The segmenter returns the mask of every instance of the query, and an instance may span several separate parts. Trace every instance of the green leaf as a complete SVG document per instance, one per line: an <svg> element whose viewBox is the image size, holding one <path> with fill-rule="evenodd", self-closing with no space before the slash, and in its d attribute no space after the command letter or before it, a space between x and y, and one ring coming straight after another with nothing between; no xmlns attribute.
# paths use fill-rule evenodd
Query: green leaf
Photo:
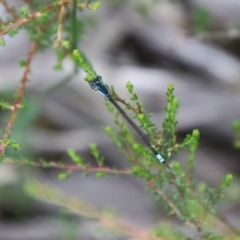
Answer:
<svg viewBox="0 0 240 240"><path fill-rule="evenodd" d="M106 126L105 128L105 132L109 135L111 136L114 135L114 131L113 130L110 126Z"/></svg>
<svg viewBox="0 0 240 240"><path fill-rule="evenodd" d="M134 93L133 96L133 98L136 102L138 99L138 98L137 94Z"/></svg>
<svg viewBox="0 0 240 240"><path fill-rule="evenodd" d="M231 174L227 174L225 178L223 179L221 183L220 188L223 189L230 185L230 184L233 179L233 175Z"/></svg>
<svg viewBox="0 0 240 240"><path fill-rule="evenodd" d="M139 166L135 166L132 168L132 172L137 175L137 174L141 172L141 167Z"/></svg>
<svg viewBox="0 0 240 240"><path fill-rule="evenodd" d="M132 86L131 82L128 81L126 85L126 87L131 94L133 93L133 84Z"/></svg>
<svg viewBox="0 0 240 240"><path fill-rule="evenodd" d="M191 145L191 144L196 142L197 139L197 142L200 135L200 133L198 129L194 129L196 130L193 130L192 135L188 134L185 138L182 144L183 146L187 146Z"/></svg>
<svg viewBox="0 0 240 240"><path fill-rule="evenodd" d="M84 162L82 158L76 154L74 150L72 149L68 149L67 151L68 155L74 163L78 164L77 165L82 167L83 165L84 167Z"/></svg>
<svg viewBox="0 0 240 240"><path fill-rule="evenodd" d="M205 211L203 206L202 206L198 203L198 199L194 199L188 198L190 199L185 199L186 203L185 203L188 210L188 212L190 215L190 217L197 220L198 219L203 219L204 215L205 215Z"/></svg>
<svg viewBox="0 0 240 240"><path fill-rule="evenodd" d="M59 180L63 180L69 177L70 177L70 176L72 172L73 171L68 170L67 172L60 173L58 174L58 178Z"/></svg>
<svg viewBox="0 0 240 240"><path fill-rule="evenodd" d="M172 99L172 107L175 111L179 106L179 99L175 97Z"/></svg>
<svg viewBox="0 0 240 240"><path fill-rule="evenodd" d="M104 160L104 159L101 155L99 150L98 149L96 144L90 144L91 154L93 155L97 162L100 167L103 166Z"/></svg>
<svg viewBox="0 0 240 240"><path fill-rule="evenodd" d="M22 16L27 18L29 14L29 9L25 6L20 8L20 13Z"/></svg>
<svg viewBox="0 0 240 240"><path fill-rule="evenodd" d="M21 147L20 143L16 142L11 142L10 145L15 151L19 151L20 149L20 145Z"/></svg>
<svg viewBox="0 0 240 240"><path fill-rule="evenodd" d="M18 33L18 29L16 27L15 29L11 29L8 31L8 35L11 37L12 37Z"/></svg>
<svg viewBox="0 0 240 240"><path fill-rule="evenodd" d="M138 114L137 117L140 122L143 123L145 122L145 118L144 114Z"/></svg>
<svg viewBox="0 0 240 240"><path fill-rule="evenodd" d="M108 176L107 175L107 173L103 172L97 172L96 175L96 177L101 178Z"/></svg>
<svg viewBox="0 0 240 240"><path fill-rule="evenodd" d="M112 128L110 126L106 126L105 128L105 132L110 136L116 145L120 148L122 148L122 144L121 139L117 136L116 135Z"/></svg>
<svg viewBox="0 0 240 240"><path fill-rule="evenodd" d="M3 109L9 109L11 106L11 104L6 101L2 99L0 101L0 107Z"/></svg>
<svg viewBox="0 0 240 240"><path fill-rule="evenodd" d="M178 240L182 240L186 239L186 238L182 232L178 230L171 224L167 222L161 222L160 226L156 227L158 228L155 227L154 232L157 237L159 237L159 239Z"/></svg>
<svg viewBox="0 0 240 240"><path fill-rule="evenodd" d="M132 146L134 150L136 150L138 152L142 152L144 148L143 147L141 144L136 143L135 142Z"/></svg>
<svg viewBox="0 0 240 240"><path fill-rule="evenodd" d="M20 148L20 143L10 140L12 139L7 139L5 142L5 146L7 147L8 146L12 147L14 150L18 151Z"/></svg>
<svg viewBox="0 0 240 240"><path fill-rule="evenodd" d="M96 72L93 71L89 63L77 49L74 49L72 53L72 57L76 64L83 68L87 75L85 78L85 79L87 82L92 81L95 77L96 79L97 75Z"/></svg>
<svg viewBox="0 0 240 240"><path fill-rule="evenodd" d="M26 67L27 65L27 61L25 60L20 60L19 63L20 67Z"/></svg>
<svg viewBox="0 0 240 240"><path fill-rule="evenodd" d="M173 93L174 89L174 85L172 84L168 84L167 89L167 90L171 95Z"/></svg>
<svg viewBox="0 0 240 240"><path fill-rule="evenodd" d="M192 135L192 137L197 138L200 136L200 133L198 129L194 129L196 130L193 130Z"/></svg>

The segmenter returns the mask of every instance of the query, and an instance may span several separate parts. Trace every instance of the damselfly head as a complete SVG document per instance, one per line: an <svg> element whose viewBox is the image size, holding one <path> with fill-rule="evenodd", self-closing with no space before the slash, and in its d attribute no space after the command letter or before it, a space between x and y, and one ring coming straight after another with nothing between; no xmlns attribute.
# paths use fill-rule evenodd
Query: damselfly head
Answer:
<svg viewBox="0 0 240 240"><path fill-rule="evenodd" d="M95 81L99 81L98 82L102 80L102 77L101 76L97 76L95 79Z"/></svg>
<svg viewBox="0 0 240 240"><path fill-rule="evenodd" d="M99 86L100 82L101 84L102 77L101 76L97 76L97 77L93 79L93 80L89 82L90 87L95 90L98 90Z"/></svg>

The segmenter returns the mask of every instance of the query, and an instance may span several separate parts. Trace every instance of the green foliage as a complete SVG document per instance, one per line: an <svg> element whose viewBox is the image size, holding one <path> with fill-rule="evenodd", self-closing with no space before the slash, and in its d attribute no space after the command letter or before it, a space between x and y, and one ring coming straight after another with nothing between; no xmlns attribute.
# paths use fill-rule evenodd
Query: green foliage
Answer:
<svg viewBox="0 0 240 240"><path fill-rule="evenodd" d="M12 147L13 149L17 151L20 150L20 143L13 141L12 142L9 138L6 143L6 145Z"/></svg>
<svg viewBox="0 0 240 240"><path fill-rule="evenodd" d="M19 12L21 16L27 18L29 14L29 10L28 7L24 6L20 8Z"/></svg>
<svg viewBox="0 0 240 240"><path fill-rule="evenodd" d="M145 180L151 189L153 194L162 199L165 203L165 207L169 214L174 214L185 224L195 227L202 236L207 236L213 239L221 239L205 226L210 213L214 214L214 205L217 204L222 197L225 189L230 183L232 179L232 175L227 175L221 183L219 188L213 189L207 187L206 184L197 185L193 177L196 155L200 134L198 130L193 130L192 134L188 134L180 144L177 140L177 123L176 116L178 109L179 101L174 95L174 87L172 84L168 85L166 94L167 102L165 109L166 115L162 124L162 129L159 131L157 127L151 120L151 114L146 113L131 83L127 82L126 87L130 95L131 102L129 104L119 97L113 87L110 87L113 97L131 111L141 127L156 144L159 148L160 153L164 156L167 161L167 166L160 165L154 156L141 144L136 142L131 131L123 125L118 113L110 102L106 102L108 109L113 115L115 124L120 128L116 133L112 127L108 126L104 129L127 159L132 165L131 173L136 176ZM170 159L173 153L177 155L181 149L189 149L189 157L187 161L187 169L185 169L181 163ZM171 190L167 190L161 187L167 183L174 186ZM157 236L164 236L160 228L155 231ZM181 238L183 235L177 233L171 238ZM102 172L97 172L96 176L103 177ZM159 171L152 172L151 169L153 167ZM89 67L85 67L87 75L89 71ZM99 153L94 154L98 157ZM171 235L167 233L168 237Z"/></svg>
<svg viewBox="0 0 240 240"><path fill-rule="evenodd" d="M85 80L89 82L90 81L96 77L97 77L97 76L96 72L93 71L91 66L90 65L90 64L79 51L75 49L72 54L73 59L76 63L77 64L85 71L87 75L86 74Z"/></svg>
<svg viewBox="0 0 240 240"><path fill-rule="evenodd" d="M85 176L92 172L99 178L106 177L108 173L119 174L131 174L144 180L154 196L163 203L164 208L169 215L174 215L185 225L192 227L201 239L223 239L224 234L216 234L215 229L210 223L213 218L218 223L223 224L214 207L219 203L233 178L231 174L227 175L216 188L209 188L206 183L197 183L194 177L195 163L200 134L196 128L179 143L177 136L177 116L179 101L174 94L174 88L172 84L168 85L166 92L167 104L165 108L165 117L159 130L159 125L151 121L152 114L146 112L131 82L127 82L126 87L130 96L129 103L119 96L113 86L109 87L110 92L115 100L121 104L127 113L132 116L134 120L151 141L152 145L159 151L166 161L165 165L161 165L149 149L135 139L131 128L125 125L115 108L110 102L106 100L106 105L114 120L117 130L110 126L106 126L105 130L124 157L130 164L130 169L111 169L104 166L104 159L95 143L90 145L90 151L97 163L97 167L92 167L72 149L68 149L67 154L73 163L69 165L57 162L48 161L41 159L37 161L13 159L9 162L18 165L27 165L45 168L57 168L61 170L58 176L59 181L71 176L73 170L82 171ZM66 15L61 15L61 7L65 7L58 1L52 1L47 9L45 1L32 1L32 7L22 7L15 13L20 19L14 19L13 15L9 24L1 23L0 30L12 37L24 29L31 41L36 43L38 49L42 50L52 48L56 55L55 70L62 70L62 61L69 56L77 66L86 72L85 80L89 82L98 76L85 56L83 51L79 52L76 47L84 29L75 27L83 23L76 17L86 8L95 11L101 6L101 1L81 1L73 0L65 5L71 4L72 12ZM194 15L194 30L198 33L209 31L212 21L210 13L202 8L198 8ZM154 232L155 236L164 239L186 239L186 235L175 229L172 225L161 222ZM10 147L16 150L20 150L20 144L10 138L11 129L15 119L11 117L9 121L12 125L8 126L3 133L1 151L3 153L4 148ZM0 101L1 109L9 109L13 112L23 106L23 96L17 95L19 100L13 105L4 100ZM233 125L233 129L236 136L235 147L240 148L240 122L236 121ZM179 162L178 155L181 150L188 151L188 158L183 162ZM139 3L139 11L144 15L148 15L148 4ZM25 70L30 67L29 60L19 60L19 65ZM0 45L5 46L4 38L0 35ZM2 153L1 157L3 161L7 161ZM20 89L25 84L21 82ZM35 109L39 105L34 105Z"/></svg>
<svg viewBox="0 0 240 240"><path fill-rule="evenodd" d="M108 175L104 172L97 172L96 175L97 178L103 178L107 176Z"/></svg>
<svg viewBox="0 0 240 240"><path fill-rule="evenodd" d="M19 66L22 67L26 67L27 65L27 64L26 60L20 60L19 62Z"/></svg>
<svg viewBox="0 0 240 240"><path fill-rule="evenodd" d="M180 232L173 228L173 226L169 223L163 223L154 230L156 236L162 238L162 239L175 240L175 239L182 240L186 239L183 233Z"/></svg>
<svg viewBox="0 0 240 240"><path fill-rule="evenodd" d="M11 104L8 102L2 99L0 101L0 107L4 110L11 108Z"/></svg>
<svg viewBox="0 0 240 240"><path fill-rule="evenodd" d="M91 153L94 157L97 162L99 167L102 167L104 163L104 159L101 155L99 150L98 149L97 145L95 144L90 144L90 147Z"/></svg>
<svg viewBox="0 0 240 240"><path fill-rule="evenodd" d="M220 185L220 189L223 190L228 186L229 186L231 182L233 179L233 178L232 174L227 174L226 176L222 181Z"/></svg>
<svg viewBox="0 0 240 240"><path fill-rule="evenodd" d="M68 155L75 164L81 167L85 167L85 165L83 159L79 156L77 155L73 149L68 149L67 154L68 152Z"/></svg>
<svg viewBox="0 0 240 240"><path fill-rule="evenodd" d="M63 172L58 174L58 178L59 180L63 180L70 177L72 172L73 171L67 170L69 171Z"/></svg>
<svg viewBox="0 0 240 240"><path fill-rule="evenodd" d="M110 126L106 126L105 128L105 132L109 135L117 146L121 149L123 145L121 139L119 139L117 135L116 135L114 131Z"/></svg>
<svg viewBox="0 0 240 240"><path fill-rule="evenodd" d="M57 61L53 68L58 71L62 69L62 61L72 53L73 47L76 48L76 44L83 33L82 29L76 26L82 25L78 17L78 12L87 9L95 11L100 7L101 3L100 1L83 1L79 0L69 1L61 1L55 0L50 2L42 1L31 1L17 9L11 7L10 3L4 1L3 6L8 15L3 21L1 18L0 29L0 45L5 46L4 36L7 35L13 37L18 33L23 30L28 37L32 44L32 46L26 59L20 60L18 65L23 69L24 73L22 77L20 75L21 83L17 94L15 103L9 104L4 100L1 101L0 106L5 109L8 108L12 110L9 119L9 125L2 140L1 154L4 154L6 146L11 146L15 149L19 148L14 141L8 141L8 138L13 128L14 123L16 119L16 113L20 107L19 106L23 107L23 99L24 89L27 82L30 67L33 56L39 50L51 49L51 46L56 54ZM82 62L86 70L86 58ZM78 59L81 64L80 54ZM90 67L89 70L89 75L91 72ZM91 78L96 75L92 74Z"/></svg>
<svg viewBox="0 0 240 240"><path fill-rule="evenodd" d="M12 141L9 137L5 142L5 146L8 147L10 147L16 151L20 150L20 143L19 143L15 141ZM1 142L3 140L1 139L0 139Z"/></svg>

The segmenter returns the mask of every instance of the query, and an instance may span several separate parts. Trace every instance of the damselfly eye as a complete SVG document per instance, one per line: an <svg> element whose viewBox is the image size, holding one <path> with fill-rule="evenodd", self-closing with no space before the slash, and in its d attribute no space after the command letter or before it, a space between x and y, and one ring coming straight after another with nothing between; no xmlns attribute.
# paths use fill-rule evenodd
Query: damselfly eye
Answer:
<svg viewBox="0 0 240 240"><path fill-rule="evenodd" d="M96 78L99 82L100 80L101 82L102 78L101 76L97 76Z"/></svg>

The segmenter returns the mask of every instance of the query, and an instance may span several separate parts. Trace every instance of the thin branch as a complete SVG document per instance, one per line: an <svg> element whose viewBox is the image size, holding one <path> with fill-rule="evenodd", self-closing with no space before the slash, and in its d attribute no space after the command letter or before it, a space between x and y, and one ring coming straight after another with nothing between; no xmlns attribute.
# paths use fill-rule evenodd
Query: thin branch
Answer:
<svg viewBox="0 0 240 240"><path fill-rule="evenodd" d="M93 9L91 4L83 3L77 3L77 6L83 8L84 8L91 10L95 10ZM76 0L65 0L65 3L72 4L74 4L72 3Z"/></svg>
<svg viewBox="0 0 240 240"><path fill-rule="evenodd" d="M63 24L65 13L65 2L63 1L62 0L59 14L59 21L57 33L57 38L56 43L55 45L57 49L61 44L62 38L62 34Z"/></svg>
<svg viewBox="0 0 240 240"><path fill-rule="evenodd" d="M27 18L23 18L19 19L15 22L12 23L8 23L8 24L4 29L0 31L0 37L4 35L10 31L12 29L17 28L21 26L27 22L35 18L40 17L41 17L42 13L47 12L53 9L57 6L56 4L52 4L37 12L30 14L29 15ZM83 3L78 3L77 5L80 7L87 8L91 10L93 10L90 5ZM67 4L72 4L72 0L64 0L60 3L59 3L61 6ZM11 13L11 8L8 7L8 5L5 5L5 8L9 10ZM0 0L0 3L1 1L4 5L5 1L4 0ZM12 11L11 15L14 14ZM17 19L17 16L16 17Z"/></svg>
<svg viewBox="0 0 240 240"><path fill-rule="evenodd" d="M48 6L42 10L29 15L27 18L18 19L17 21L13 23L9 23L7 27L6 25L4 29L0 31L0 37L4 35L10 31L10 30L21 26L27 22L33 19L41 16L42 14L43 13L51 10L55 7L57 6L54 4Z"/></svg>
<svg viewBox="0 0 240 240"><path fill-rule="evenodd" d="M5 0L0 0L0 4L1 2L2 4L6 10L14 19L18 19L19 17L16 12L17 11L12 10L14 9L12 8L7 4Z"/></svg>
<svg viewBox="0 0 240 240"><path fill-rule="evenodd" d="M162 190L157 187L154 182L153 183L152 181L148 183L149 187L152 189L162 197L162 198L167 204L170 208L180 220L183 220L186 225L191 227L197 230L198 230L198 226L190 222L191 221L184 220L184 216L183 215L178 209L175 205Z"/></svg>
<svg viewBox="0 0 240 240"><path fill-rule="evenodd" d="M129 175L133 172L131 170L127 170L113 169L105 167L93 167L74 165L66 165L61 163L53 162L32 161L26 160L17 160L7 159L3 161L6 163L22 165L28 165L36 167L46 168L50 168L50 167L58 169L63 169L72 171L76 170L80 170L90 172L101 172L113 174L125 175Z"/></svg>
<svg viewBox="0 0 240 240"><path fill-rule="evenodd" d="M1 141L0 148L0 157L3 153L4 155L5 145L6 147L5 143L9 136L14 123L17 115L17 111L21 103L22 98L24 93L25 87L30 69L30 65L35 52L37 47L37 43L35 42L34 41L31 45L29 53L27 59L26 65L21 81L20 86L17 92L17 96L14 103L11 114L9 118L8 123L6 127L4 135Z"/></svg>
<svg viewBox="0 0 240 240"><path fill-rule="evenodd" d="M77 49L78 36L77 19L77 0L73 0L72 5L72 14L71 19L72 23L71 30L72 39L70 40L72 40L71 47L72 50Z"/></svg>

